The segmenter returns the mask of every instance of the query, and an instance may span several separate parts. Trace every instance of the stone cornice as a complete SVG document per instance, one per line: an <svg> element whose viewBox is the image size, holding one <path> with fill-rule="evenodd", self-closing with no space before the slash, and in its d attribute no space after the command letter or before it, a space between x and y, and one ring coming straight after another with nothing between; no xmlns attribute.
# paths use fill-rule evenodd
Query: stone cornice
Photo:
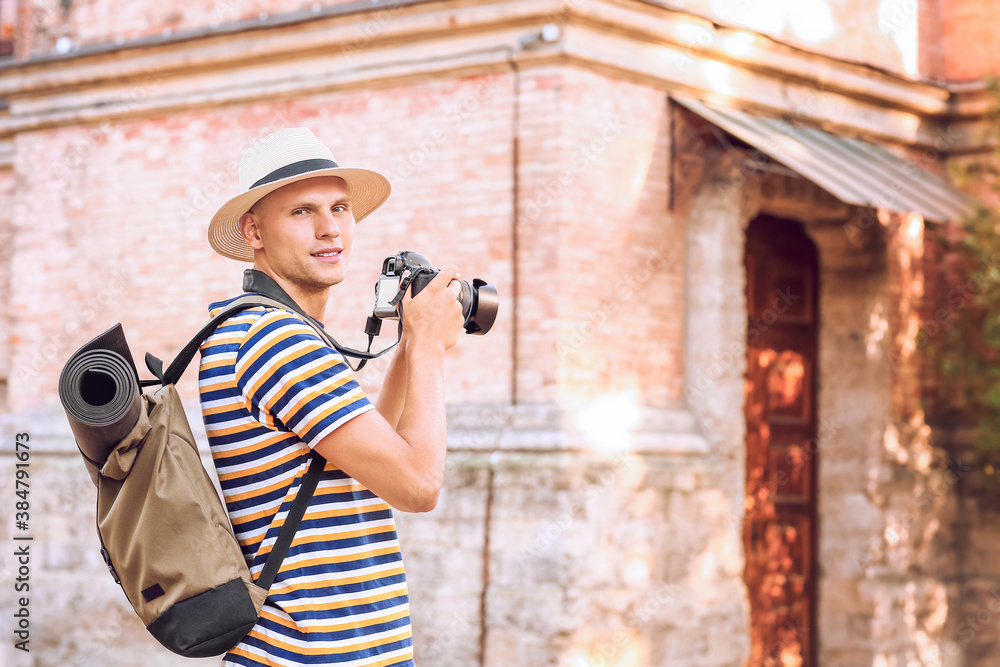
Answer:
<svg viewBox="0 0 1000 667"><path fill-rule="evenodd" d="M576 423L580 410L584 408L546 403L542 404L452 405L448 406L449 451L532 451L539 452L600 451L598 445ZM637 408L637 424L622 432L622 454L709 457L712 453L709 443L698 430L693 415L680 404L665 408Z"/></svg>
<svg viewBox="0 0 1000 667"><path fill-rule="evenodd" d="M995 151L997 147L997 138L990 136L990 123L987 115L997 108L998 94L990 90L984 80L948 84L948 89L951 94L951 99L949 119L955 139L955 146L950 152L953 156L974 155Z"/></svg>
<svg viewBox="0 0 1000 667"><path fill-rule="evenodd" d="M119 40L72 47L67 53L36 54L27 60L0 60L0 71L52 65L87 56L113 53L151 46L159 46L218 36L248 33L255 30L271 29L297 25L326 18L363 14L376 14L393 11L417 4L436 2L441 0L355 0L330 6L316 6L312 9L295 11L276 15L262 14L257 18L245 19L191 29L174 31L166 28L161 34L148 35L127 41Z"/></svg>
<svg viewBox="0 0 1000 667"><path fill-rule="evenodd" d="M13 142L10 137L5 138L0 135L0 170L13 168L14 155ZM5 101L0 98L0 124L9 114L9 108Z"/></svg>
<svg viewBox="0 0 1000 667"><path fill-rule="evenodd" d="M746 30L717 25L708 19L645 0L497 0L488 3L462 0L411 0L407 2L347 3L314 15L301 12L263 22L198 31L82 50L66 56L8 63L0 67L0 97L8 100L11 112L0 116L0 136L67 124L100 123L203 106L223 105L309 94L329 90L392 85L436 77L507 71L513 59L521 69L559 63L630 79L649 85L768 114L792 114L803 121L850 135L915 147L939 144L940 124L954 111L949 90L928 82L911 80L861 64L831 58L784 44ZM536 37L544 24L557 23L561 29L544 40Z"/></svg>
<svg viewBox="0 0 1000 667"><path fill-rule="evenodd" d="M984 80L949 83L947 87L952 96L951 115L959 117L976 117L984 115L988 112L991 105L996 99L997 93L992 91Z"/></svg>

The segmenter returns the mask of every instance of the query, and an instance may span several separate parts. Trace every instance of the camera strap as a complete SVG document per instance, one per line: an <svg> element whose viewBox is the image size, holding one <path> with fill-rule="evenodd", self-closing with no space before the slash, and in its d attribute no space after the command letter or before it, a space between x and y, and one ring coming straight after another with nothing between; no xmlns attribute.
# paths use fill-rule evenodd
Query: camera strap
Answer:
<svg viewBox="0 0 1000 667"><path fill-rule="evenodd" d="M401 279L399 288L395 296L389 302L390 305L397 306L404 296L409 286L417 276L426 273L436 274L437 270L431 267L426 267L422 266L410 269L408 273Z"/></svg>
<svg viewBox="0 0 1000 667"><path fill-rule="evenodd" d="M257 293L275 300L307 319L318 324L317 331L322 334L328 344L344 356L360 360L355 368L347 361L349 367L356 372L361 370L369 360L377 358L392 350L401 341L402 331L402 320L399 323L396 341L383 350L376 353L371 353L371 347L375 338L379 332L381 320L369 316L365 329L368 339L368 347L366 351L357 350L339 344L325 329L320 322L306 313L283 289L280 285L264 272L252 268L245 270L242 288L246 292ZM396 295L396 300L403 298L401 293Z"/></svg>

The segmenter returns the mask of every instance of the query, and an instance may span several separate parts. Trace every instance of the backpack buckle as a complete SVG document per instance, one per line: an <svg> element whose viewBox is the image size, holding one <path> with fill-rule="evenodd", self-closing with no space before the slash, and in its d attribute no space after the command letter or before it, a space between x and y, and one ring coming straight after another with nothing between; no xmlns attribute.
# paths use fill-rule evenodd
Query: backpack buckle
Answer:
<svg viewBox="0 0 1000 667"><path fill-rule="evenodd" d="M106 548L102 547L101 552L102 557L104 561L107 565L110 573L114 579L115 583L120 585L120 579L115 570L112 564L110 559L110 555Z"/></svg>

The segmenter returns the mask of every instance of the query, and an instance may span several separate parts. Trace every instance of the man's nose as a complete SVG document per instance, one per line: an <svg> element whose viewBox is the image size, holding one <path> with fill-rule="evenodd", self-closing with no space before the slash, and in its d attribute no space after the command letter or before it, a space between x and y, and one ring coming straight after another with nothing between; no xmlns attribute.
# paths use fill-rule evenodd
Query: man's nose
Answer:
<svg viewBox="0 0 1000 667"><path fill-rule="evenodd" d="M316 228L316 234L318 238L324 238L326 237L335 238L340 235L340 231L338 222L334 215L328 210L322 212L317 221Z"/></svg>

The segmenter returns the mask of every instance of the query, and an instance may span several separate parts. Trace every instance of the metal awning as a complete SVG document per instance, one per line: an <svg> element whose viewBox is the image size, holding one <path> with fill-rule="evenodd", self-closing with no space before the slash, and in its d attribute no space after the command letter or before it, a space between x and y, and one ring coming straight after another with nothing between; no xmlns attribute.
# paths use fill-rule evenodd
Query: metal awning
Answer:
<svg viewBox="0 0 1000 667"><path fill-rule="evenodd" d="M973 212L973 200L942 178L919 166L893 154L883 147L860 140L838 136L823 130L795 125L783 120L768 118L733 109L709 106L699 101L671 96L676 102L815 183L846 203L902 211L915 211L928 220L942 222L962 220Z"/></svg>

